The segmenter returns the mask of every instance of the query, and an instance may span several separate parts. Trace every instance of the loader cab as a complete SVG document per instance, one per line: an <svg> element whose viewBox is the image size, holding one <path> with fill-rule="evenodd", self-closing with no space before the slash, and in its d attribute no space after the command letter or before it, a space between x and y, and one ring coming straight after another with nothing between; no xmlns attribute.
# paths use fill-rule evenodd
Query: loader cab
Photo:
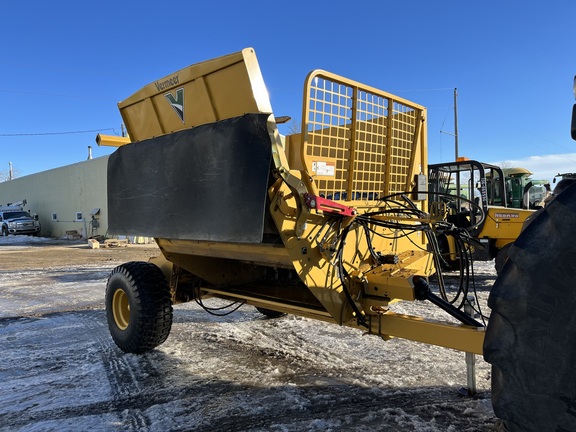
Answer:
<svg viewBox="0 0 576 432"><path fill-rule="evenodd" d="M470 229L472 234L481 231L485 217L488 212L488 206L504 206L506 202L505 178L502 169L496 166L479 162L474 160L459 160L454 162L429 165L429 181L430 203L442 207L447 221L452 223L457 227Z"/></svg>
<svg viewBox="0 0 576 432"><path fill-rule="evenodd" d="M503 170L505 178L506 198L506 202L505 206L511 208L532 208L532 203L529 198L531 189L535 190L537 185L535 183L531 178L532 172L524 168L515 167L517 168L504 168Z"/></svg>

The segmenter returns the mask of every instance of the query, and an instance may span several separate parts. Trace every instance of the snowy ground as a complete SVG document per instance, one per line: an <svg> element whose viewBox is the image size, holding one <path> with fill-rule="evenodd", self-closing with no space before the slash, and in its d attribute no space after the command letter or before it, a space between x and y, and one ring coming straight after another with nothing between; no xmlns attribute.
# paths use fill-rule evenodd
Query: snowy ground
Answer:
<svg viewBox="0 0 576 432"><path fill-rule="evenodd" d="M170 338L156 350L141 356L126 354L117 349L108 333L103 303L107 274L118 262L69 268L63 266L22 271L3 270L0 263L0 431L170 431L175 430L214 431L491 431L495 420L490 399L490 367L477 355L477 397L461 397L459 389L466 386L466 366L464 353L398 339L384 341L356 330L293 316L267 320L253 308L246 306L226 317L212 317L192 303L175 306L175 320ZM475 267L480 301L484 305L494 278L493 263L477 263ZM44 247L50 253L50 242L30 245L31 237L0 237L0 254L27 247ZM400 306L403 313L424 313L438 318L446 316L431 305L410 303Z"/></svg>

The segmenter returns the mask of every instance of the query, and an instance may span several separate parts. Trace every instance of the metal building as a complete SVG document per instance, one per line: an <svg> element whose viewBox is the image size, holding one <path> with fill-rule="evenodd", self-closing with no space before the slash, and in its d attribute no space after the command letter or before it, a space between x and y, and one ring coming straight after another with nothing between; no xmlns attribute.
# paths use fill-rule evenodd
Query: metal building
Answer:
<svg viewBox="0 0 576 432"><path fill-rule="evenodd" d="M23 200L27 201L25 209L32 213L38 214L42 227L41 236L58 238L80 236L84 238L106 235L108 229L107 192L107 170L108 156L103 156L62 167L18 178L0 183L0 205Z"/></svg>

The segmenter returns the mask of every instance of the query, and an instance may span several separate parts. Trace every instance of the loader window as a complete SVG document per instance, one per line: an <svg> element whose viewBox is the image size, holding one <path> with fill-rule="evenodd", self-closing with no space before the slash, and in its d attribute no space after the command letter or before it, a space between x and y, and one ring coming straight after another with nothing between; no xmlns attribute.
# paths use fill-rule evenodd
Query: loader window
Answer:
<svg viewBox="0 0 576 432"><path fill-rule="evenodd" d="M492 169L488 169L486 172L487 191L488 205L493 205L500 206L504 205L504 186L502 177L500 173L496 170Z"/></svg>

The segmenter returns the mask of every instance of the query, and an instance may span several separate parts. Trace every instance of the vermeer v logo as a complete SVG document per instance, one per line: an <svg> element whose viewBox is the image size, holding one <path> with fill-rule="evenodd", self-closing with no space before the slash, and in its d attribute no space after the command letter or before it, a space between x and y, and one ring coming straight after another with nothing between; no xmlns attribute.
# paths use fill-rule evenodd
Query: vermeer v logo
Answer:
<svg viewBox="0 0 576 432"><path fill-rule="evenodd" d="M175 97L172 93L167 93L164 95L169 103L177 114L184 124L184 88L176 89L176 93Z"/></svg>

